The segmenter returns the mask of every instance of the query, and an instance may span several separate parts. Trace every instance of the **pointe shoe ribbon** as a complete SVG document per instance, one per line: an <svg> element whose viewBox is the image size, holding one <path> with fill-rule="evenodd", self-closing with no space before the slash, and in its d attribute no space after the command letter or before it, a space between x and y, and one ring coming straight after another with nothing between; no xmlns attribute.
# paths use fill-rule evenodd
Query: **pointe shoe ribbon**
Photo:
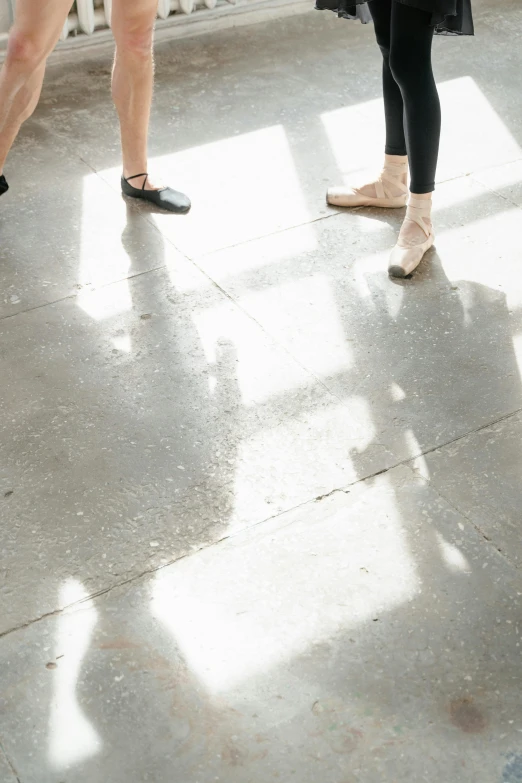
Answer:
<svg viewBox="0 0 522 783"><path fill-rule="evenodd" d="M408 198L408 188L404 181L404 177L408 170L408 162L398 164L394 163L386 163L379 177L373 184L376 191L376 197L367 196L358 188L342 186L329 188L327 194L327 203L333 206L350 207L371 206L385 208L401 208L406 206ZM399 195L392 194L398 191Z"/></svg>
<svg viewBox="0 0 522 783"><path fill-rule="evenodd" d="M426 237L425 241L418 245L408 247L398 242L391 254L389 266L389 274L393 277L403 278L411 274L419 265L426 252L433 246L435 238L431 222L431 211L432 205L431 200L420 199L411 197L406 214L405 221L409 220L415 222L422 230Z"/></svg>

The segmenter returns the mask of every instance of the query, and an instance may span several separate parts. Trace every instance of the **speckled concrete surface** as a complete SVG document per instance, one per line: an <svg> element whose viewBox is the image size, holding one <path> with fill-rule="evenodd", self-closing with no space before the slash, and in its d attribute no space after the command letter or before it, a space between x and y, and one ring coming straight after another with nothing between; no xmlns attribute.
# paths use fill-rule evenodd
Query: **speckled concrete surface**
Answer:
<svg viewBox="0 0 522 783"><path fill-rule="evenodd" d="M379 163L382 135L378 55L370 28L346 24L320 13L159 46L152 141L153 166L166 180L190 193L195 210L182 219L123 202L118 190L118 133L108 91L110 63L104 54L51 66L41 105L21 135L5 170L12 190L0 200L0 783L212 783L283 783L521 782L522 778L520 476L522 328L522 105L520 91L522 9L517 0L476 1L477 38L436 41L436 69L446 116L435 210L437 245L410 281L390 282L385 264L403 215L378 210L338 213L324 205L325 185L358 176Z"/></svg>

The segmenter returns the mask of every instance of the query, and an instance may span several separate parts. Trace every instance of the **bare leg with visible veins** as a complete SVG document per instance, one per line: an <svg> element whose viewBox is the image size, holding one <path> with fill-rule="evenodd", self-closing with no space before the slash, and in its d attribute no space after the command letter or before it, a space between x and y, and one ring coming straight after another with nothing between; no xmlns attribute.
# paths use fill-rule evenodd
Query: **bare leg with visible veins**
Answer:
<svg viewBox="0 0 522 783"><path fill-rule="evenodd" d="M7 182L2 174L7 156L23 122L31 116L38 102L44 77L46 60L58 40L71 4L71 0L17 0L16 9L16 19L10 33L5 60L0 73L0 193L7 191Z"/></svg>
<svg viewBox="0 0 522 783"><path fill-rule="evenodd" d="M116 52L113 75L113 96L120 120L123 161L122 190L125 195L148 201L171 212L187 213L191 205L187 196L167 187L160 187L151 181L148 175L147 156L148 130L153 90L153 32L158 0L114 0L112 25L116 43ZM7 156L23 122L34 112L40 96L47 59L57 42L71 6L71 0L16 0L15 21L9 37L6 58L0 74L0 196L9 189L3 171Z"/></svg>

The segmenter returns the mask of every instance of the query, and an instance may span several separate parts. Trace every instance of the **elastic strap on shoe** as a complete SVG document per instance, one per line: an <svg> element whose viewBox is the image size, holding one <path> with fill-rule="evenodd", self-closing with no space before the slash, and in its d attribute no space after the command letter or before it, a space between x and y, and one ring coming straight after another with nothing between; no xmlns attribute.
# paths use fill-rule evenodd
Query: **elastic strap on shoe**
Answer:
<svg viewBox="0 0 522 783"><path fill-rule="evenodd" d="M431 218L432 203L431 199L419 199L412 196L409 202L406 214L406 218L416 223L423 231L428 238L431 232L431 227L428 222Z"/></svg>
<svg viewBox="0 0 522 783"><path fill-rule="evenodd" d="M402 177L407 173L408 167L408 162L398 164L390 163L385 163L383 170L376 184L376 188L377 198L381 199L390 198L386 190L386 184L390 185L399 190L405 196L408 192L408 186L402 181Z"/></svg>
<svg viewBox="0 0 522 783"><path fill-rule="evenodd" d="M140 189L144 190L148 179L148 173L140 173L142 174L137 174L127 178L123 178L126 183L129 184L130 180L137 179L135 178L145 177L142 188Z"/></svg>

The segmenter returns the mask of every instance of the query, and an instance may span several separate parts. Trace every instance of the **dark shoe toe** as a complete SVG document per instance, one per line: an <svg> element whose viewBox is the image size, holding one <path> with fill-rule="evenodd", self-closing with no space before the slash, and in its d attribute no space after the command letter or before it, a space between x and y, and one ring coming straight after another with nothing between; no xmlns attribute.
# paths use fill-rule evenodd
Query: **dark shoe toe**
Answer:
<svg viewBox="0 0 522 783"><path fill-rule="evenodd" d="M168 187L158 191L148 191L149 193L153 193L158 197L154 201L165 210L181 214L185 214L189 212L191 208L191 202L188 196L169 187Z"/></svg>

